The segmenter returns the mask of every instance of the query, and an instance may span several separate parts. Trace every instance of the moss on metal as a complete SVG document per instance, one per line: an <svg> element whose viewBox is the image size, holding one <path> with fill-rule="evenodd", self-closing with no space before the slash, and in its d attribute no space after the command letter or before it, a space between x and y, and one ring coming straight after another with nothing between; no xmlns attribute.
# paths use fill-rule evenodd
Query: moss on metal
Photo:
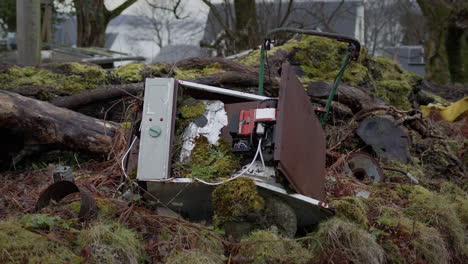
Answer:
<svg viewBox="0 0 468 264"><path fill-rule="evenodd" d="M226 222L235 221L243 221L248 216L260 213L264 208L264 199L260 196L252 179L248 178L243 178L239 178L216 187L212 194L212 200L214 211L214 216L213 218L215 225L220 225Z"/></svg>
<svg viewBox="0 0 468 264"><path fill-rule="evenodd" d="M352 61L346 70L342 78L342 82L355 86L369 87L376 96L380 97L389 104L401 109L407 110L411 107L408 98L413 89L412 86L422 79L422 77L404 70L398 63L387 57L378 57L374 58L367 55L366 49L362 47L358 61ZM302 76L300 73L300 79L303 84L312 81L324 81L333 82L347 53L347 44L338 42L334 40L313 36L303 36L299 38L294 38L290 40L283 45L272 48L268 53L272 56L286 52L291 53L288 57L289 62L294 65L298 65L302 71ZM257 66L259 63L260 50L254 50L246 56L238 59L238 61L249 66Z"/></svg>
<svg viewBox="0 0 468 264"><path fill-rule="evenodd" d="M227 141L220 139L217 145L210 144L205 137L201 136L195 140L195 146L190 156L190 159L187 164L189 171L188 177L197 178L210 182L225 179L231 176L231 174L240 168L239 158L230 151L230 145Z"/></svg>

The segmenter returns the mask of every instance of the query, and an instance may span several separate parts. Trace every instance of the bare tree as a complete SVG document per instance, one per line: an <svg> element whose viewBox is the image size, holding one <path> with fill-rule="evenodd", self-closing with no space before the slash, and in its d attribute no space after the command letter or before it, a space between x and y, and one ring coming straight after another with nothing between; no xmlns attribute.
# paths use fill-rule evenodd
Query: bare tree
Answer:
<svg viewBox="0 0 468 264"><path fill-rule="evenodd" d="M365 2L365 27L364 42L365 42L369 52L373 56L382 51L385 46L394 46L400 44L403 38L403 34L401 32L402 28L399 23L401 10L398 6L400 0L369 0Z"/></svg>
<svg viewBox="0 0 468 264"><path fill-rule="evenodd" d="M218 50L218 54L224 53L224 50L227 50L229 54L252 48L260 44L261 37L271 28L285 26L289 16L293 10L294 0L259 1L251 0L224 0L220 5L216 5L209 0L202 0L209 8L215 19L214 22L220 25L222 30L218 35L213 43L201 43L202 46L214 48Z"/></svg>
<svg viewBox="0 0 468 264"><path fill-rule="evenodd" d="M92 46L103 47L105 43L105 33L107 26L111 20L121 14L126 9L135 3L138 0L127 0L113 10L108 10L105 5L105 0L73 0L74 6L76 11L78 34L77 45L83 47Z"/></svg>
<svg viewBox="0 0 468 264"><path fill-rule="evenodd" d="M194 36L200 33L202 29L200 24L191 20L185 6L186 1L180 0L175 1L169 0L145 0L145 5L141 5L136 14L142 19L140 21L136 21L133 25L136 31L143 30L140 34L134 34L139 36L133 38L137 41L139 40L154 41L159 48L173 44L177 36L183 35L184 39L189 40ZM153 33L148 34L148 30Z"/></svg>

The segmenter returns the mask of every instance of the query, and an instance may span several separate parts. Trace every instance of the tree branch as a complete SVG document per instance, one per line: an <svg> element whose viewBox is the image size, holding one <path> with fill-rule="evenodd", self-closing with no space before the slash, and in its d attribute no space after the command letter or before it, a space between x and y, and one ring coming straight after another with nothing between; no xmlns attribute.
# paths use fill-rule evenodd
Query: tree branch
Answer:
<svg viewBox="0 0 468 264"><path fill-rule="evenodd" d="M109 21L121 14L123 11L135 3L138 0L126 0L126 1L116 8L111 11L110 12L109 10L107 14Z"/></svg>

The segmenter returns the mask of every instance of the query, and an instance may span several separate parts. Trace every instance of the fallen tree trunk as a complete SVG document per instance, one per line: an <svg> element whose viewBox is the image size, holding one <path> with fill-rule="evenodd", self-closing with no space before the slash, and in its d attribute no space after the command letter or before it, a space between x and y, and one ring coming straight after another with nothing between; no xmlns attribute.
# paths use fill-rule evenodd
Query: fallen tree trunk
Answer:
<svg viewBox="0 0 468 264"><path fill-rule="evenodd" d="M144 84L142 83L135 83L131 84L126 84L100 87L96 89L90 90L85 91L75 95L63 97L59 97L52 100L51 103L56 106L66 108L72 109L80 106L85 105L99 101L107 100L116 98L120 97L136 95L143 90Z"/></svg>
<svg viewBox="0 0 468 264"><path fill-rule="evenodd" d="M101 154L106 154L110 152L113 146L113 140L119 130L119 125L115 123L89 117L73 111L55 106L49 103L22 96L12 92L0 90L0 132L6 133L11 135L20 136L23 140L23 149L34 147L39 148L58 148L89 152ZM20 160L27 153L16 153L17 157L12 159L14 163ZM4 148L0 152L5 152ZM10 142L11 145L16 142ZM1 155L6 157L5 153ZM11 156L12 153L7 153Z"/></svg>

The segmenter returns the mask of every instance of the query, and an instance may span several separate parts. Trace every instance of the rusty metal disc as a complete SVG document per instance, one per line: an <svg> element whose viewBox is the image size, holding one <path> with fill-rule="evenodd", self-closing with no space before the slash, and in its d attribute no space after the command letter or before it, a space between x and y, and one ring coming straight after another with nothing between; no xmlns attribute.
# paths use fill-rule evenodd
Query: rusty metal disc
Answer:
<svg viewBox="0 0 468 264"><path fill-rule="evenodd" d="M41 194L36 204L35 209L36 212L45 207L49 204L50 200L53 200L58 202L70 194L74 193L79 192L81 197L81 206L80 211L78 216L81 221L92 219L97 215L98 210L95 199L91 195L84 191L79 189L79 187L74 183L70 181L57 181L45 189Z"/></svg>
<svg viewBox="0 0 468 264"><path fill-rule="evenodd" d="M349 156L346 163L345 168L345 173L354 175L358 179L364 181L371 181L379 183L383 181L384 175L381 168L376 160L371 156L365 153L354 153Z"/></svg>

